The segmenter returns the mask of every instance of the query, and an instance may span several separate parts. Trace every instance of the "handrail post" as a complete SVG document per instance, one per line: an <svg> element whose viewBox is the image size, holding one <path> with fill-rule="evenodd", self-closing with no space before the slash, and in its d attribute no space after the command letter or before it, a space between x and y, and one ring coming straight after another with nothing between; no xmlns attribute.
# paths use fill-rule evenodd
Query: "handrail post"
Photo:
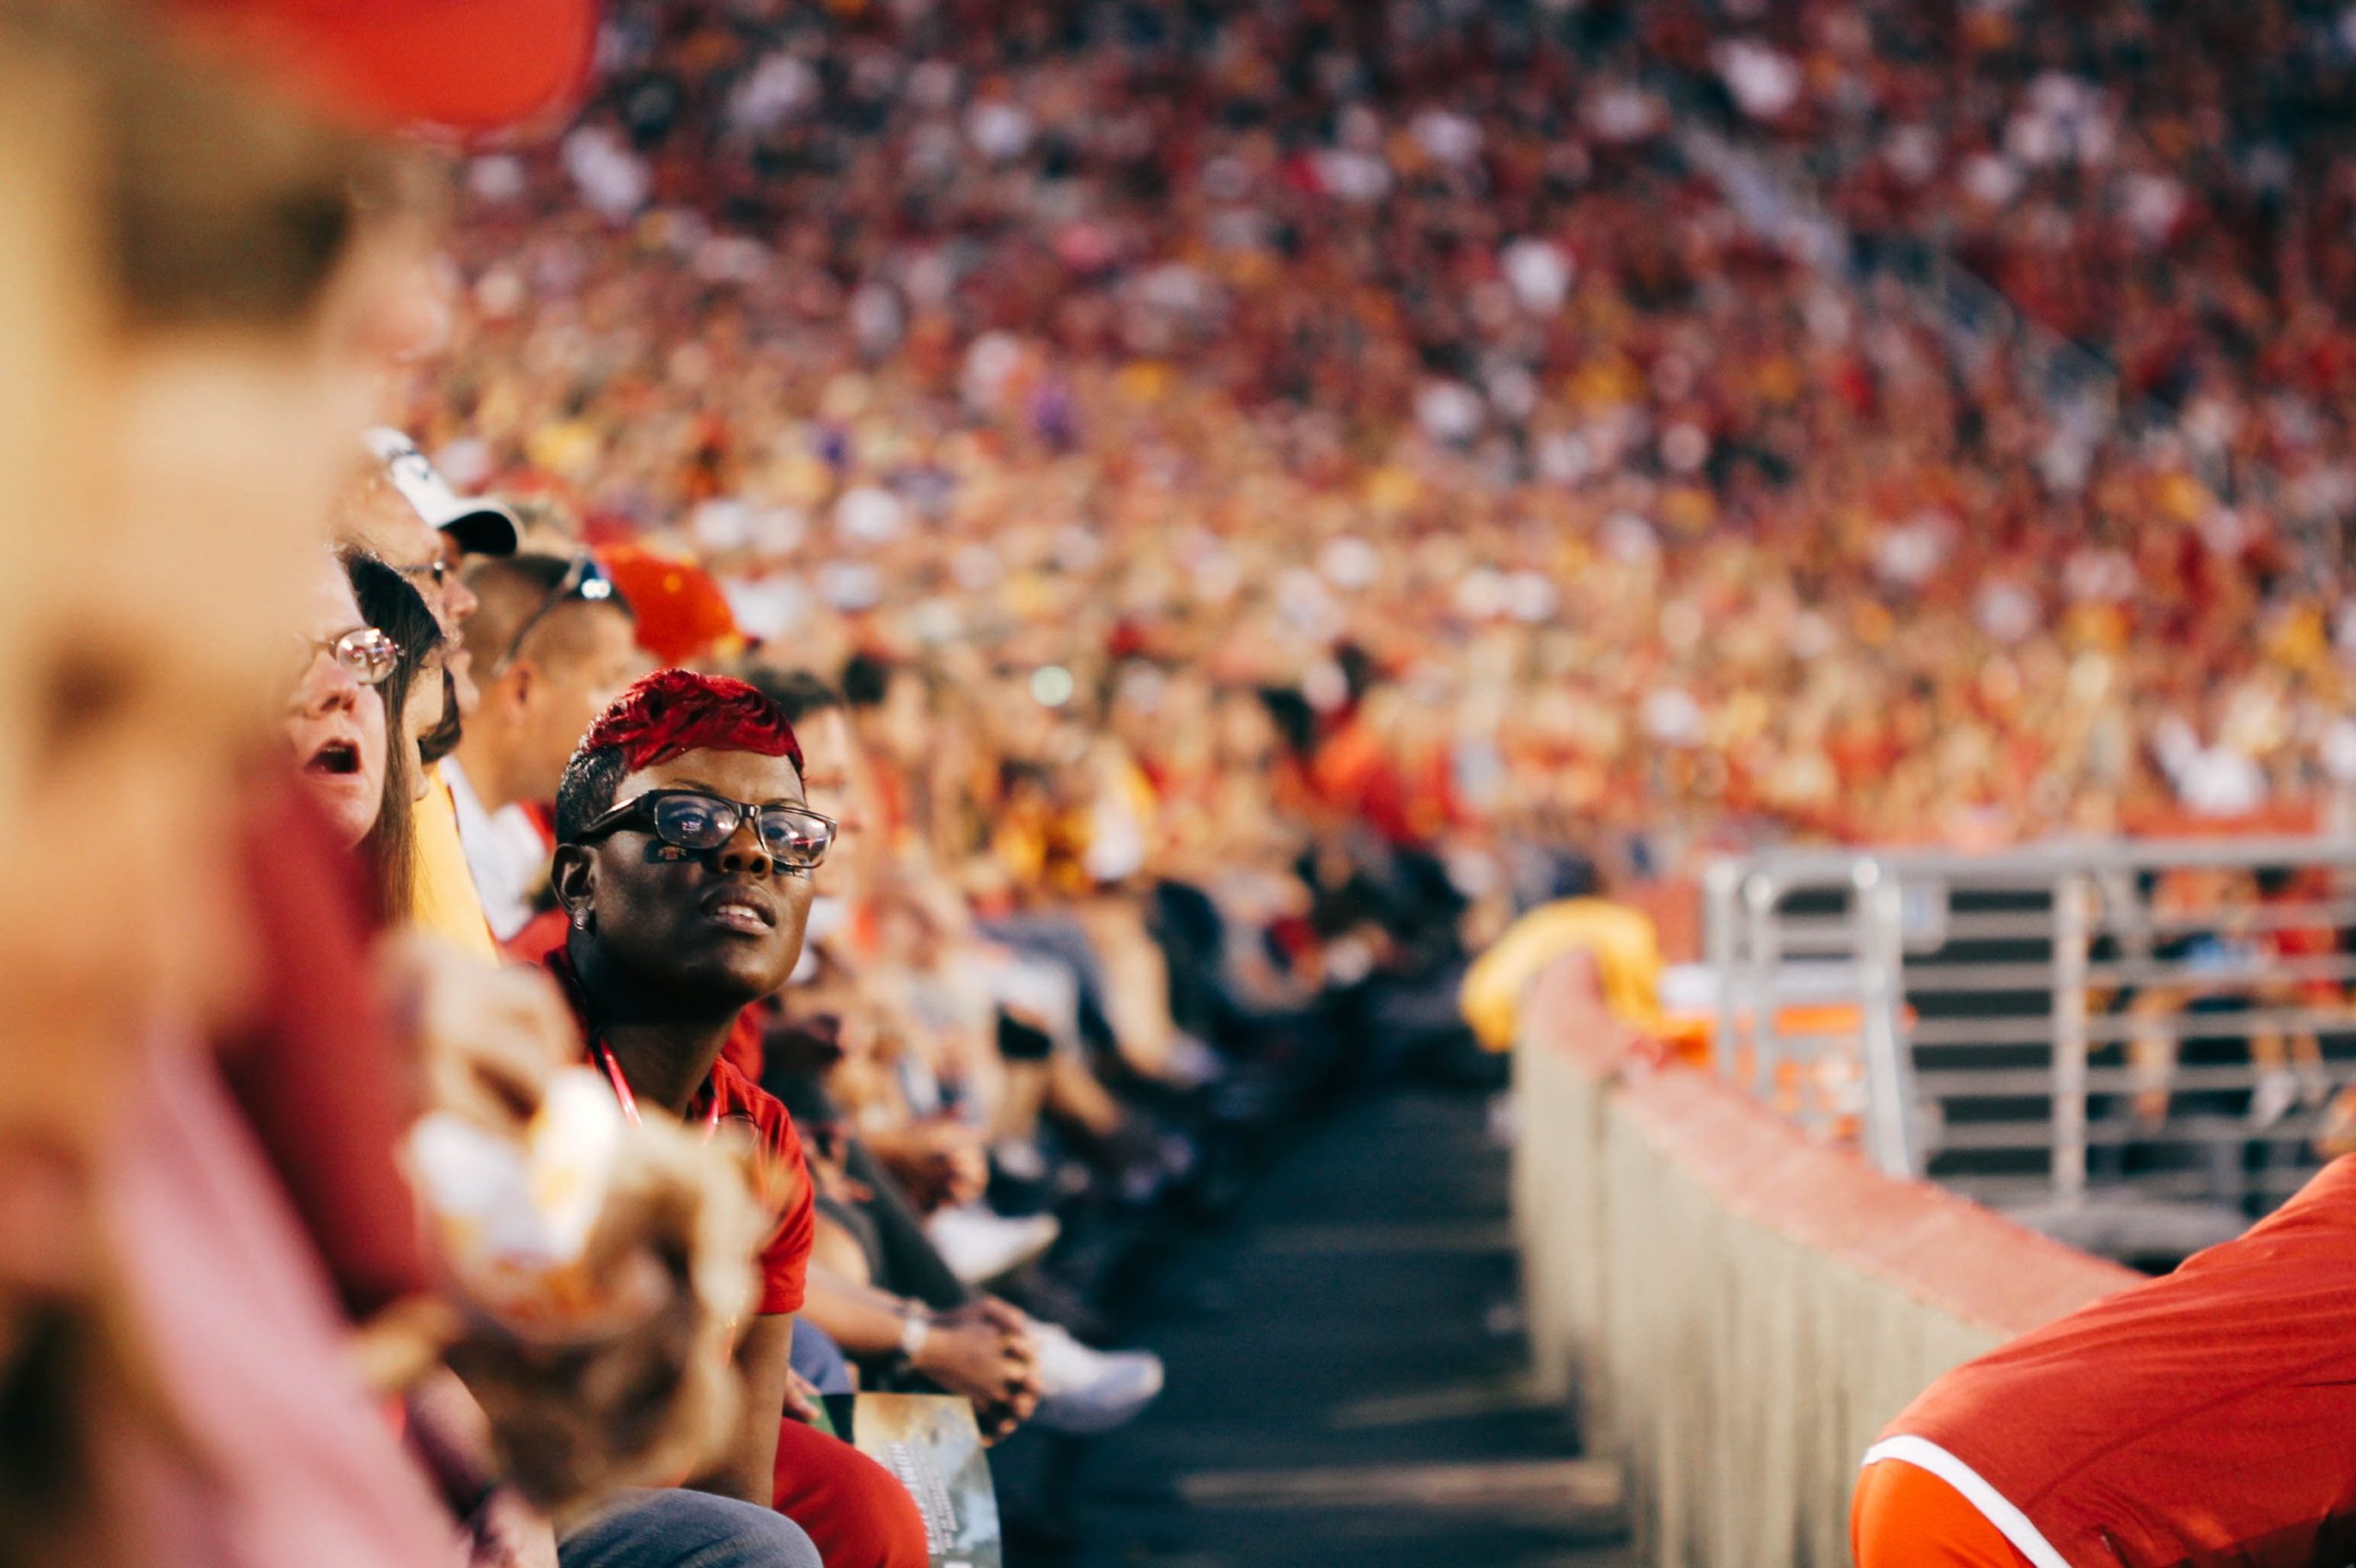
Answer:
<svg viewBox="0 0 2356 1568"><path fill-rule="evenodd" d="M1763 1102L1773 1103L1774 1095L1774 1067L1777 1052L1774 994L1781 958L1779 935L1773 918L1779 891L1773 879L1764 871L1754 871L1745 879L1742 889L1747 917L1748 968L1755 1092Z"/></svg>
<svg viewBox="0 0 2356 1568"><path fill-rule="evenodd" d="M1874 859L1860 859L1851 875L1859 937L1856 949L1866 1090L1866 1145L1869 1157L1883 1173L1903 1179L1918 1175L1912 1145L1911 1075L1900 1020L1903 992L1902 894L1897 876Z"/></svg>
<svg viewBox="0 0 2356 1568"><path fill-rule="evenodd" d="M1739 897L1741 869L1738 861L1727 857L1712 861L1704 870L1704 937L1707 959L1715 986L1715 1031L1712 1046L1715 1068L1721 1078L1731 1081L1737 1073L1739 1019L1738 975L1741 914Z"/></svg>
<svg viewBox="0 0 2356 1568"><path fill-rule="evenodd" d="M2072 1207L2084 1202L2087 1177L2088 973L2092 899L2088 878L2082 872L2070 872L2056 880L2053 892L2054 932L2052 1009L2052 1178L2056 1202Z"/></svg>

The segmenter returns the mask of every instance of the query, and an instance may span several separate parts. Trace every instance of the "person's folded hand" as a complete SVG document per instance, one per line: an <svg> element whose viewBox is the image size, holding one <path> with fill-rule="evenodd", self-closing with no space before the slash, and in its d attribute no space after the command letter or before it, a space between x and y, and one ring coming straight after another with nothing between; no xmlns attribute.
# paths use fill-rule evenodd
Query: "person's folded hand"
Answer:
<svg viewBox="0 0 2356 1568"><path fill-rule="evenodd" d="M903 1184L911 1204L921 1212L974 1202L987 1188L988 1178L987 1158L979 1132L961 1123L935 1119L867 1136L871 1153Z"/></svg>
<svg viewBox="0 0 2356 1568"><path fill-rule="evenodd" d="M987 1439L995 1442L1006 1436L1035 1410L1039 1393L1036 1354L1026 1318L1007 1304L985 1298L950 1312L936 1314L916 1368L948 1391L969 1399Z"/></svg>

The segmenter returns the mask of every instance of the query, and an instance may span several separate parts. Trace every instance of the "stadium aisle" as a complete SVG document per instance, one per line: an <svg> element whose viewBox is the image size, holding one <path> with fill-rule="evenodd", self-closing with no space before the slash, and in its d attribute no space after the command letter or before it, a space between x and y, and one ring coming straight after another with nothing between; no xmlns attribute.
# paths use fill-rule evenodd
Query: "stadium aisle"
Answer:
<svg viewBox="0 0 2356 1568"><path fill-rule="evenodd" d="M1508 1233L1506 1153L1488 1135L1485 1096L1407 1088L1349 1104L1315 1126L1267 1172L1230 1226L1190 1239L1157 1262L1135 1319L1137 1342L1155 1346L1170 1366L1170 1391L1139 1424L1094 1446L1072 1478L1080 1565L1329 1565L1339 1561L1620 1568L1637 1560L1617 1537L1602 1468L1580 1463L1569 1421L1526 1391Z"/></svg>

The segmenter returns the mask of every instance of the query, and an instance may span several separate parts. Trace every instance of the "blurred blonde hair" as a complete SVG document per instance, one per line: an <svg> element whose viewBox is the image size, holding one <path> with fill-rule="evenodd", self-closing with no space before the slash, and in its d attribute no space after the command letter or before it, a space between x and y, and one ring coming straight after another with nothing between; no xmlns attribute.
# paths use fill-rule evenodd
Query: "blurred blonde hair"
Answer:
<svg viewBox="0 0 2356 1568"><path fill-rule="evenodd" d="M126 679L105 647L65 639L52 609L67 589L137 565L101 557L97 477L120 457L88 435L108 352L147 332L187 329L291 334L316 321L372 189L383 186L391 159L365 141L322 127L218 63L186 54L143 12L76 0L0 0L0 460L10 476L9 516L0 524L0 883L17 905L0 917L0 1012L27 1022L28 941L40 915L37 879L21 876L23 812L39 802L37 767L107 717ZM39 1216L73 1239L0 1264L0 1565L120 1562L128 1553L89 1458L89 1435L99 1420L125 1419L172 1441L172 1418L146 1378L87 1201L111 1066L21 1027L0 1044L0 1135L17 1181L40 1169Z"/></svg>

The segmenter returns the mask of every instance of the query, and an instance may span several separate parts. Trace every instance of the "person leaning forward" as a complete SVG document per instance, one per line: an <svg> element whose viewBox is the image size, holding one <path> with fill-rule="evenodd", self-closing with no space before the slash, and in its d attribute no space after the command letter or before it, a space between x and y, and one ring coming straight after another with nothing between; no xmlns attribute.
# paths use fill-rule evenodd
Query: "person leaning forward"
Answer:
<svg viewBox="0 0 2356 1568"><path fill-rule="evenodd" d="M1945 1375L1901 1413L1869 1451L1853 1507L1852 1538L1859 1568L2297 1568L2351 1561L2356 1545L2356 1336L2350 1333L2350 1260L2356 1257L2356 1156L2326 1166L2290 1204L2238 1239L2197 1254L2174 1272L2090 1305Z"/></svg>

